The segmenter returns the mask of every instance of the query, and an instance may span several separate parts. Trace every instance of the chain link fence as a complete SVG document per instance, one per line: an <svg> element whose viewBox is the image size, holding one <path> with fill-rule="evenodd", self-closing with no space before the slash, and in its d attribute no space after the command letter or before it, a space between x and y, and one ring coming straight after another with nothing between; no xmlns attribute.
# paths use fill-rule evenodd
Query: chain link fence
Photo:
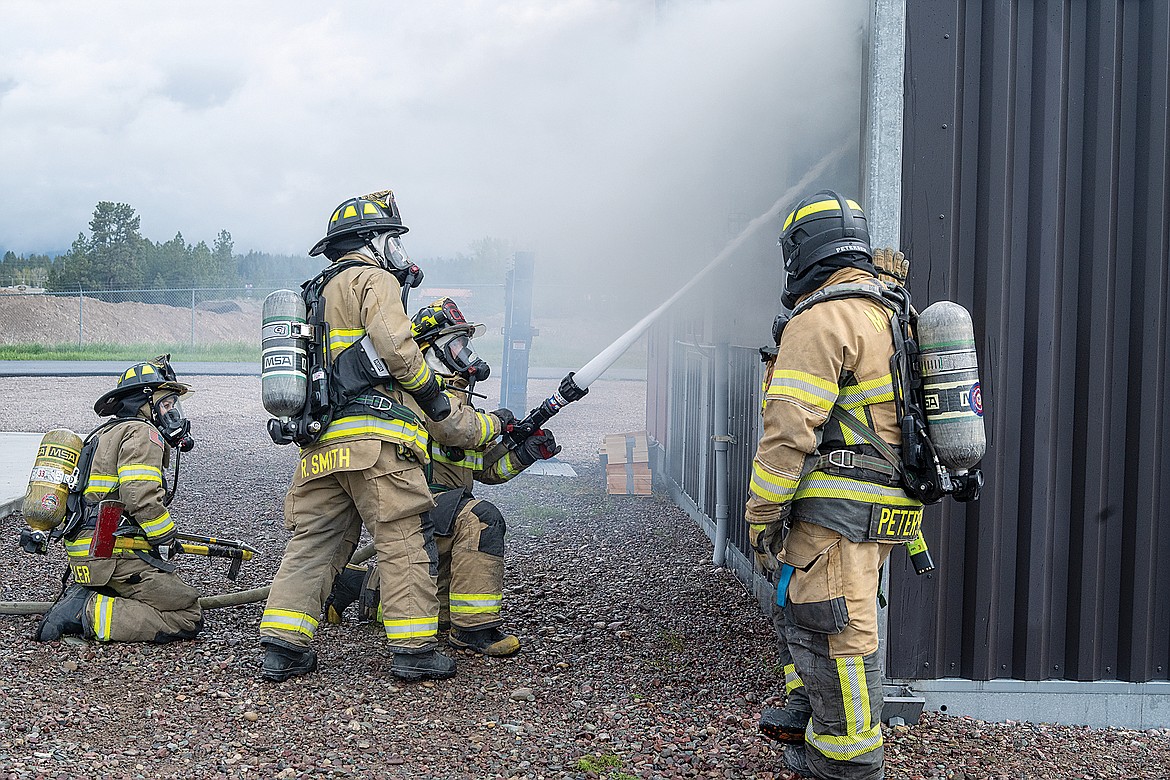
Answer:
<svg viewBox="0 0 1170 780"><path fill-rule="evenodd" d="M114 290L84 290L61 292L14 288L0 290L0 343L64 345L74 343L81 347L96 344L129 344L148 343L201 345L258 341L263 299L274 289L291 284L256 287Z"/></svg>

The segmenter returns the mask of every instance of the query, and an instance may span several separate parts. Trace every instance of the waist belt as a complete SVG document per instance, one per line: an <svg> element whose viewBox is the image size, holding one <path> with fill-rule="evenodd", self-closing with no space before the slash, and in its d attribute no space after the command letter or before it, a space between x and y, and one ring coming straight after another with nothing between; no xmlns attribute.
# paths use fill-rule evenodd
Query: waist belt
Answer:
<svg viewBox="0 0 1170 780"><path fill-rule="evenodd" d="M361 395L355 398L339 411L336 418L357 414L371 414L386 419L397 420L421 426L419 419L408 407L380 394L373 393Z"/></svg>

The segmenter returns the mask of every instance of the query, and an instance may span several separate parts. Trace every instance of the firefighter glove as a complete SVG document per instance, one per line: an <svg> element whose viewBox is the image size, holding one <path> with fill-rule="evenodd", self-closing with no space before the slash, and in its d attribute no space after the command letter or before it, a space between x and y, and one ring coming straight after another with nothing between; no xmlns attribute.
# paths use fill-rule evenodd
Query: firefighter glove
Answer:
<svg viewBox="0 0 1170 780"><path fill-rule="evenodd" d="M557 444L551 431L539 429L524 440L516 450L516 456L524 466L529 466L537 460L545 460L553 457L563 449Z"/></svg>
<svg viewBox="0 0 1170 780"><path fill-rule="evenodd" d="M873 250L873 261L880 280L889 283L893 283L904 286L907 280L909 262L901 251L897 251L892 248L879 248Z"/></svg>
<svg viewBox="0 0 1170 780"><path fill-rule="evenodd" d="M768 524L749 524L749 541L754 551L756 560L761 569L770 574L779 568L779 564L773 544L777 549L780 545L779 531L783 528L783 523L770 523Z"/></svg>
<svg viewBox="0 0 1170 780"><path fill-rule="evenodd" d="M491 412L491 414L500 420L502 430L506 430L508 427L516 422L516 417L508 408L499 408Z"/></svg>
<svg viewBox="0 0 1170 780"><path fill-rule="evenodd" d="M437 380L437 376L433 375L434 381L425 384L412 394L415 399L428 418L434 421L441 421L450 415L452 408L450 398Z"/></svg>

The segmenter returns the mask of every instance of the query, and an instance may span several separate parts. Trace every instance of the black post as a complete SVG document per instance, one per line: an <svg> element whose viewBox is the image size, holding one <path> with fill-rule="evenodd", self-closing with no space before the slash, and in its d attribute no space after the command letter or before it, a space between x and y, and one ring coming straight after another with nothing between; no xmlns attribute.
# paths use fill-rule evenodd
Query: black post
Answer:
<svg viewBox="0 0 1170 780"><path fill-rule="evenodd" d="M501 405L522 417L527 411L527 388L529 361L532 339L536 332L532 327L532 313L534 262L534 252L515 252L513 266L506 274L504 341L501 382Z"/></svg>

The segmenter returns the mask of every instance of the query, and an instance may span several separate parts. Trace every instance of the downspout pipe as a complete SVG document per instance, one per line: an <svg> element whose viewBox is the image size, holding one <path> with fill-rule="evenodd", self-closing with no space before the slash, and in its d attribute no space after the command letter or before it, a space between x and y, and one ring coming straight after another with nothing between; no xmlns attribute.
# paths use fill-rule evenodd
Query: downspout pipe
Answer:
<svg viewBox="0 0 1170 780"><path fill-rule="evenodd" d="M729 396L728 379L729 347L727 341L719 341L714 352L713 426L715 497L715 534L712 564L722 567L725 563L728 538L729 511L728 500L728 474L729 468L728 447L730 440L728 433L729 417Z"/></svg>

